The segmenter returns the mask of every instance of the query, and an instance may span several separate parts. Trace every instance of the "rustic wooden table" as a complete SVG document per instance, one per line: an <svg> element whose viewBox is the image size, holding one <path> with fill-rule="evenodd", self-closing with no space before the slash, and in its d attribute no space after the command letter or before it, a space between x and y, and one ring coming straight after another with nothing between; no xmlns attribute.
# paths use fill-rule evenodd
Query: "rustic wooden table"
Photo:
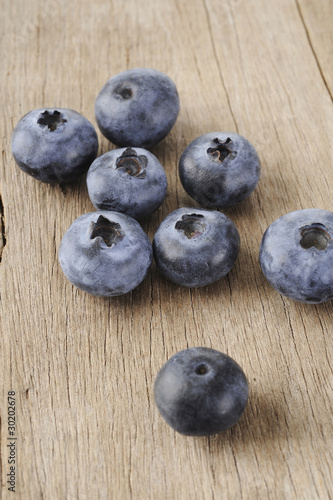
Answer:
<svg viewBox="0 0 333 500"><path fill-rule="evenodd" d="M257 260L260 241L266 227L281 215L300 208L332 209L333 173L333 72L333 2L329 0L190 0L117 0L5 0L2 4L1 33L1 111L2 160L0 181L1 207L0 269L1 283L1 499L13 498L9 488L8 391L15 391L15 499L117 499L251 499L333 499L332 436L332 330L333 304L306 305L281 297L264 279ZM77 216L93 210L83 178L74 186L51 186L37 182L17 168L11 154L10 141L14 126L27 111L42 106L69 107L81 112L95 125L94 98L109 77L132 67L152 67L168 74L178 87L182 109L170 135L152 150L165 167L169 183L166 201L143 225L150 238L166 215L180 206L197 206L182 189L177 172L178 157L192 139L211 130L237 131L254 143L262 162L262 175L258 187L248 200L225 212L238 226L241 238L241 254L229 275L218 283L201 289L184 289L164 280L153 265L146 280L130 294L110 299L96 298L76 289L65 279L58 262L58 249L63 234ZM237 426L212 438L188 438L174 432L160 417L153 401L153 381L160 366L179 349L198 345L212 347L232 356L244 369L250 384L249 404ZM99 133L100 154L113 146Z"/></svg>

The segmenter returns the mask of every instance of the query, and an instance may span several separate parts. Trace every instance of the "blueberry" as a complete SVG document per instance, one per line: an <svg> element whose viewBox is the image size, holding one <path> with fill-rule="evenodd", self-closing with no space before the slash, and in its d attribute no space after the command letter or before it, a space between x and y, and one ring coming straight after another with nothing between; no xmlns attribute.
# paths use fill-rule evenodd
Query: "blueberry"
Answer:
<svg viewBox="0 0 333 500"><path fill-rule="evenodd" d="M134 218L139 219L150 214L160 206L166 196L167 186L166 174L162 166L154 155L148 151L140 148L129 148L111 150L97 159L91 165L87 175L87 185L90 199L97 210L113 210L127 214Z"/></svg>
<svg viewBox="0 0 333 500"><path fill-rule="evenodd" d="M244 410L248 399L248 385L246 377L240 366L230 357L216 350L202 347L194 347L179 352L167 361L157 375L154 387L154 395L156 404L162 416L172 428L182 434L193 436L207 436L221 432L236 424Z"/></svg>
<svg viewBox="0 0 333 500"><path fill-rule="evenodd" d="M24 172L43 182L50 183L67 183L75 180L86 171L96 157L98 148L98 141L96 131L90 122L80 114L74 110L62 108L43 108L34 110L25 115L18 123L13 132L12 139L12 152L17 164Z"/></svg>
<svg viewBox="0 0 333 500"><path fill-rule="evenodd" d="M88 293L100 296L114 296L124 294L132 290L141 283L146 276L152 261L152 249L150 240L137 221L126 215L114 212L101 211L84 214L75 220L65 234L60 245L59 256L60 263L64 273L71 283Z"/></svg>
<svg viewBox="0 0 333 500"><path fill-rule="evenodd" d="M259 259L262 270L269 283L281 294L297 301L309 303L320 303L333 299L333 212L319 209L305 209L292 212L281 217L271 224L265 232L260 245Z"/></svg>
<svg viewBox="0 0 333 500"><path fill-rule="evenodd" d="M144 68L135 68L121 73L111 78L104 86L97 97L95 105L95 112L97 123L103 135L113 143L121 147L134 146L147 148L159 142L168 134L175 123L179 110L179 99L176 86L168 76L156 70Z"/></svg>
<svg viewBox="0 0 333 500"><path fill-rule="evenodd" d="M177 284L190 287L196 287L208 285L220 279L230 271L238 255L240 244L239 234L236 227L230 219L218 211L190 208L181 208L174 211L166 217L159 227L153 239L153 248L155 260L162 274L168 279Z"/></svg>
<svg viewBox="0 0 333 500"><path fill-rule="evenodd" d="M209 208L222 208L234 205L248 197L257 185L260 175L260 162L255 149L245 138L235 133L217 132L212 132L200 136L190 143L181 155L179 163L179 176L185 191L202 206Z"/></svg>

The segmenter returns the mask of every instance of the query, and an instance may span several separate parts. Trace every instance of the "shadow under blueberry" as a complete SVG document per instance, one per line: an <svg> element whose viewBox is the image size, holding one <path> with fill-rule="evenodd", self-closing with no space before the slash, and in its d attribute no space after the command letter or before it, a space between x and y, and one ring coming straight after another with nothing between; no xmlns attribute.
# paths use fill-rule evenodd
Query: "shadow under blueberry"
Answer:
<svg viewBox="0 0 333 500"><path fill-rule="evenodd" d="M250 292L256 293L258 277L262 274L260 268L257 256L253 254L241 240L241 245L239 254L235 263L229 272L219 280L209 285L203 287L191 288L193 295L200 300L200 299L211 300L213 299L220 300L224 303L228 303L228 301L233 300L237 301L239 300L243 301L244 295L248 297Z"/></svg>
<svg viewBox="0 0 333 500"><path fill-rule="evenodd" d="M206 302L210 300L221 300L221 303L228 303L232 300L242 300L242 291L248 295L252 287L254 292L258 289L255 280L255 274L260 273L259 262L255 269L248 251L245 247L240 250L239 255L232 269L223 277L217 281L208 285L200 287L192 287L182 286L174 283L165 278L159 270L154 260L151 270L153 274L153 282L154 286L159 288L160 294L172 297L178 296L181 291L183 296L190 295L196 300Z"/></svg>
<svg viewBox="0 0 333 500"><path fill-rule="evenodd" d="M202 452L217 453L224 452L226 444L232 445L234 450L241 449L248 446L268 446L275 441L285 441L290 440L290 436L297 440L305 431L305 427L300 425L300 421L296 412L293 416L280 389L274 390L274 388L268 393L260 393L260 379L249 379L249 399L243 414L235 425L229 429L218 434L202 438L195 438ZM209 442L209 448L207 448L207 439Z"/></svg>

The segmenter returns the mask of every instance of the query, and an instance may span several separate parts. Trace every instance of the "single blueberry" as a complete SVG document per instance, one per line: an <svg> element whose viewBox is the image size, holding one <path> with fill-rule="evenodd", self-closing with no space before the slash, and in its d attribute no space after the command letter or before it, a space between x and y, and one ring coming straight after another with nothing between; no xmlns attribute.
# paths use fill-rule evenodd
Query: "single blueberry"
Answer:
<svg viewBox="0 0 333 500"><path fill-rule="evenodd" d="M136 68L121 73L111 78L103 87L97 97L95 105L95 114L98 125L103 135L113 143L121 147L134 146L147 148L161 141L170 131L175 123L179 110L179 99L176 86L168 76L156 70L145 68Z"/></svg>
<svg viewBox="0 0 333 500"><path fill-rule="evenodd" d="M236 424L245 409L248 399L248 384L246 376L240 366L230 357L216 350L202 347L194 347L179 352L167 361L157 375L154 387L154 395L156 404L162 416L171 427L179 433L191 436L207 436L221 432Z"/></svg>
<svg viewBox="0 0 333 500"><path fill-rule="evenodd" d="M240 237L237 229L231 220L223 214L217 211L192 208L179 208L168 215L160 225L153 239L153 250L156 263L162 274L168 279L177 284L190 287L198 287L210 284L218 280L227 274L234 264L238 255L240 244Z"/></svg>
<svg viewBox="0 0 333 500"><path fill-rule="evenodd" d="M59 258L63 272L71 283L82 290L91 294L101 296L113 296L120 295L130 292L144 280L152 262L152 249L150 240L137 221L127 215L114 212L101 211L84 214L75 220L65 234L60 245Z"/></svg>
<svg viewBox="0 0 333 500"><path fill-rule="evenodd" d="M154 155L145 149L130 148L115 149L97 158L90 167L87 176L87 185L90 198L96 210L112 210L124 213L136 219L149 215L160 206L166 196L167 186L167 180L165 172L162 166Z"/></svg>
<svg viewBox="0 0 333 500"><path fill-rule="evenodd" d="M181 182L186 192L201 205L208 208L222 208L234 205L247 198L252 192L258 183L260 175L260 162L256 151L247 139L235 133L219 132L212 132L200 136L190 143L181 155L179 163L179 174Z"/></svg>
<svg viewBox="0 0 333 500"><path fill-rule="evenodd" d="M297 301L308 303L320 303L333 299L333 212L319 209L305 209L292 212L282 216L270 225L264 234L260 246L259 259L262 270L269 283L281 294Z"/></svg>
<svg viewBox="0 0 333 500"><path fill-rule="evenodd" d="M98 148L98 141L96 131L89 121L76 111L65 108L43 108L34 110L25 115L18 123L13 132L11 145L13 155L17 164L24 172L45 183L65 183L74 181L85 172L96 157Z"/></svg>

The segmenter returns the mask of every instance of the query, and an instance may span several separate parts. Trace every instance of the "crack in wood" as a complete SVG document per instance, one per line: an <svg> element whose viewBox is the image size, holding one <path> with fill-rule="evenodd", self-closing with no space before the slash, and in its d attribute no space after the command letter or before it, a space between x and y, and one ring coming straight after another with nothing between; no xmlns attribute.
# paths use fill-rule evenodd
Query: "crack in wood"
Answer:
<svg viewBox="0 0 333 500"><path fill-rule="evenodd" d="M4 208L2 198L0 194L0 261L1 263L3 251L6 245L6 240L5 225Z"/></svg>
<svg viewBox="0 0 333 500"><path fill-rule="evenodd" d="M221 82L225 92L227 101L231 116L235 125L236 132L238 133L238 127L235 115L234 114L230 98L226 84L223 77L218 57L214 40L214 36L213 36L211 23L209 15L209 10L206 4L206 0L203 0L203 5L205 12L206 20L210 39L213 52L214 60L215 60Z"/></svg>
<svg viewBox="0 0 333 500"><path fill-rule="evenodd" d="M304 28L309 45L317 65L320 74L325 86L328 93L333 103L333 96L328 84L316 53L313 44L311 40L311 37L306 23L299 3L299 0L294 0L296 1L296 5L300 18Z"/></svg>

